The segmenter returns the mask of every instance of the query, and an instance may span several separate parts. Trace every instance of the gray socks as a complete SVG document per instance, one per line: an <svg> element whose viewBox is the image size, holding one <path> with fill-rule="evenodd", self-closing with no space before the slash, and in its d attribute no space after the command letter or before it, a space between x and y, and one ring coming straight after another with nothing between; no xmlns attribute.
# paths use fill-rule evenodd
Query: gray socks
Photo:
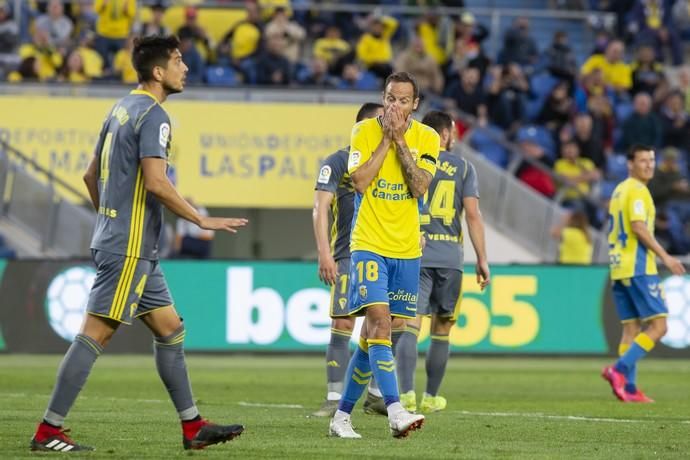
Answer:
<svg viewBox="0 0 690 460"><path fill-rule="evenodd" d="M400 393L406 393L414 389L416 364L418 355L417 348L417 338L419 330L407 324L406 330L401 334L396 347L396 360L398 377L400 389Z"/></svg>
<svg viewBox="0 0 690 460"><path fill-rule="evenodd" d="M182 421L191 420L200 414L193 401L191 388L186 367L183 346L185 334L184 324L170 335L163 337L154 337L154 352L156 365L159 375L165 386L175 406Z"/></svg>
<svg viewBox="0 0 690 460"><path fill-rule="evenodd" d="M426 356L426 366L427 380L426 393L433 396L437 395L444 376L449 356L449 336L432 336L431 343Z"/></svg>
<svg viewBox="0 0 690 460"><path fill-rule="evenodd" d="M350 359L350 355L349 344L351 336L351 332L339 330L332 328L326 355L327 365L327 388L328 392L343 393L344 383L344 379Z"/></svg>
<svg viewBox="0 0 690 460"><path fill-rule="evenodd" d="M48 407L44 415L44 420L54 426L62 426L64 419L71 408L84 385L98 356L102 353L103 349L94 339L79 333L65 355L58 370L57 379Z"/></svg>

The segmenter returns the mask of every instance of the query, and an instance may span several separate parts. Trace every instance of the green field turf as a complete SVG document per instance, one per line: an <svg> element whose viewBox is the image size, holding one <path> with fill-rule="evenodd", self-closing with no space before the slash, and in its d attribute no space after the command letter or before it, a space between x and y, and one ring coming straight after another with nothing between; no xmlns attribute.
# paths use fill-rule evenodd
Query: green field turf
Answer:
<svg viewBox="0 0 690 460"><path fill-rule="evenodd" d="M60 356L0 355L0 458L43 458L50 455L96 458L283 458L308 459L353 458L434 458L686 458L690 456L690 362L648 359L641 365L639 382L658 403L643 405L617 403L599 374L605 359L452 358L442 392L449 400L447 411L428 416L424 429L401 441L390 437L384 417L363 415L360 404L355 408L353 423L364 439L356 441L327 438L328 420L308 417L325 393L323 359L316 357L280 357L188 356L195 395L202 414L212 420L246 424L246 432L235 441L194 452L183 452L177 416L156 374L152 356L104 356L99 359L87 385L67 421L76 441L97 447L97 451L89 454L30 454L28 442L48 400ZM418 388L423 388L423 374L417 374Z"/></svg>

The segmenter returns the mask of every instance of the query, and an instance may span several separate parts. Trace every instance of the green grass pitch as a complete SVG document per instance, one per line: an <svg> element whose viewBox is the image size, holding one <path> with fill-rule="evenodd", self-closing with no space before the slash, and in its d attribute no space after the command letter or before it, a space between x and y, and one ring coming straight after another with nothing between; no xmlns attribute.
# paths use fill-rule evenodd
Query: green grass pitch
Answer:
<svg viewBox="0 0 690 460"><path fill-rule="evenodd" d="M107 354L99 359L84 391L66 422L76 441L97 447L97 452L86 454L29 453L28 442L46 405L61 356L0 355L0 458L33 458L49 456L122 459L169 458L282 458L309 459L356 458L395 459L440 458L688 458L690 454L690 362L646 359L640 366L639 383L657 403L645 405L623 404L615 400L599 373L607 359L543 358L478 358L452 357L442 391L449 401L447 411L429 415L424 429L401 441L390 437L385 417L364 415L358 403L352 421L364 439L356 441L327 438L328 420L308 416L319 404L325 392L323 357L204 356L188 355L188 363L199 408L205 417L221 422L246 424L246 432L235 441L194 452L182 451L180 429L171 403L156 374L152 356L116 356ZM417 377L418 390L424 389L423 363L420 359Z"/></svg>

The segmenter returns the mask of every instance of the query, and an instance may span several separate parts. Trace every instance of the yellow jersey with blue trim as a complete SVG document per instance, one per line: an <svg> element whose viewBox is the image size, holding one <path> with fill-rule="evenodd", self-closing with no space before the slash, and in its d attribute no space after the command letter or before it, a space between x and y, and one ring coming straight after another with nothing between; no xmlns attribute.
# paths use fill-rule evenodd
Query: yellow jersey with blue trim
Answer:
<svg viewBox="0 0 690 460"><path fill-rule="evenodd" d="M652 197L646 185L633 178L628 178L617 186L614 191L611 199L609 211L609 235L608 235L611 276L613 280L625 279L637 276L658 274L657 269L655 254L640 241L632 231L632 222L641 221L645 223L650 233L654 235L654 225L656 212Z"/></svg>
<svg viewBox="0 0 690 460"><path fill-rule="evenodd" d="M417 258L421 256L420 239L420 220L421 198L414 198L404 178L403 168L395 146L391 144L380 169L364 193L355 192L355 208L350 245L351 251L364 250L386 257L405 259ZM413 119L404 136L407 146L418 167L430 173L434 177L436 170L440 145L439 135L431 128ZM383 138L382 122L380 118L373 118L359 122L353 127L348 162L348 172L351 176L358 168L369 160Z"/></svg>

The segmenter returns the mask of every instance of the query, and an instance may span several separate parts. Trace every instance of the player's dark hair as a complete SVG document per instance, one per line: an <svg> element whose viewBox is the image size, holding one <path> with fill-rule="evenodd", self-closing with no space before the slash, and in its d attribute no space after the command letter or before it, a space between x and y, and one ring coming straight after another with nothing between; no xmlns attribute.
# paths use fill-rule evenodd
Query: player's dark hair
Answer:
<svg viewBox="0 0 690 460"><path fill-rule="evenodd" d="M427 113L422 119L422 123L432 128L440 135L443 129L452 130L453 119L450 115L442 111L432 110Z"/></svg>
<svg viewBox="0 0 690 460"><path fill-rule="evenodd" d="M630 148L627 153L627 159L632 162L635 158L635 157L638 152L647 151L654 151L654 148L650 146L642 144L635 144L630 147Z"/></svg>
<svg viewBox="0 0 690 460"><path fill-rule="evenodd" d="M358 112L356 116L356 122L359 122L365 119L370 118L375 114L378 110L383 108L383 104L368 102L362 105Z"/></svg>
<svg viewBox="0 0 690 460"><path fill-rule="evenodd" d="M174 50L179 48L179 41L177 37L173 36L167 36L156 35L152 36L142 37L134 39L134 46L132 54L132 61L134 69L137 71L139 82L145 82L153 80L153 69L157 66L165 68Z"/></svg>
<svg viewBox="0 0 690 460"><path fill-rule="evenodd" d="M402 83L410 83L413 87L414 100L419 97L419 89L416 80L413 75L407 72L395 72L388 76L385 81L384 86L384 92L388 87L389 83L393 82Z"/></svg>

